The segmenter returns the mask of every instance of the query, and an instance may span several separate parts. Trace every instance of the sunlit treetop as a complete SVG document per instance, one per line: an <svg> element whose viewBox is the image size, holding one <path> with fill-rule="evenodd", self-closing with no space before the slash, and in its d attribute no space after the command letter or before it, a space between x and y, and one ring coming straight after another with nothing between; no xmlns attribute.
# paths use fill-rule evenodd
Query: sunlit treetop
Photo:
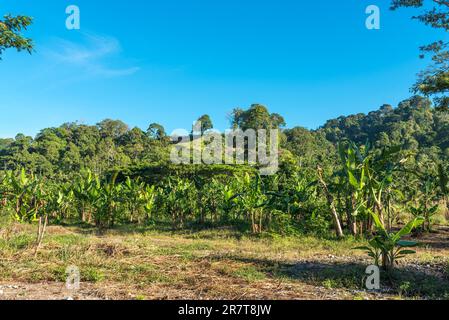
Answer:
<svg viewBox="0 0 449 320"><path fill-rule="evenodd" d="M26 51L31 54L33 50L33 44L32 40L23 36L22 33L24 31L32 24L32 18L25 16L19 16L13 17L10 15L5 15L3 19L0 19L0 59L3 52L7 49L14 48L18 51Z"/></svg>
<svg viewBox="0 0 449 320"><path fill-rule="evenodd" d="M421 47L421 58L425 58L427 53L431 55L432 64L418 75L418 80L411 90L415 93L420 93L425 95L434 97L437 108L441 110L449 110L449 97L445 95L449 92L449 52L448 50L449 42L439 41ZM393 0L391 8L395 10L402 7L411 7L416 8L425 7L424 12L413 18L427 25L437 29L442 29L449 32L449 1L441 0Z"/></svg>

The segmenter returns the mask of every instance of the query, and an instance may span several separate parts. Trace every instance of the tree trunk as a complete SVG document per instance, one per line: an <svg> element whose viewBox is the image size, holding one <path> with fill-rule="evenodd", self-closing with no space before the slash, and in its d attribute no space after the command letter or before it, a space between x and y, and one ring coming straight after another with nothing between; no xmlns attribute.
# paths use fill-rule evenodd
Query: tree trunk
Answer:
<svg viewBox="0 0 449 320"><path fill-rule="evenodd" d="M392 228L391 205L391 201L390 197L388 197L387 208L387 229L390 234L392 230Z"/></svg>
<svg viewBox="0 0 449 320"><path fill-rule="evenodd" d="M34 254L35 256L36 257L41 245L46 229L48 222L48 217L46 214L45 218L41 216L40 218L39 216L39 221L38 230L36 246Z"/></svg>
<svg viewBox="0 0 449 320"><path fill-rule="evenodd" d="M447 196L445 196L444 199L446 207L446 212L445 216L448 221L449 219L449 197Z"/></svg>
<svg viewBox="0 0 449 320"><path fill-rule="evenodd" d="M337 237L341 238L345 236L344 235L341 225L340 219L334 204L334 200L323 178L322 173L322 168L318 166L317 170L318 174L319 181L321 184L324 190L327 200L328 203L330 207L334 222Z"/></svg>
<svg viewBox="0 0 449 320"><path fill-rule="evenodd" d="M384 215L383 208L382 204L376 200L375 204L375 208L377 209L379 216L380 221L384 228L385 228L385 219Z"/></svg>
<svg viewBox="0 0 449 320"><path fill-rule="evenodd" d="M391 256L385 252L384 252L382 256L382 266L385 271L389 271L393 269L394 267L394 262Z"/></svg>
<svg viewBox="0 0 449 320"><path fill-rule="evenodd" d="M355 217L353 217L351 227L352 234L353 236L357 236L358 235L358 231L357 218Z"/></svg>

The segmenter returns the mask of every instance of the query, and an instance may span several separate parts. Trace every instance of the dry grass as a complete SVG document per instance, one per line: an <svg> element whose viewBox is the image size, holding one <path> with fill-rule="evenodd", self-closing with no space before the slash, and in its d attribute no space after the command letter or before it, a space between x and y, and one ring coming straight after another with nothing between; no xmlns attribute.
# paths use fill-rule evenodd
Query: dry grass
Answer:
<svg viewBox="0 0 449 320"><path fill-rule="evenodd" d="M65 272L68 265L77 266L81 272L81 290L74 295L80 299L394 299L400 297L421 298L425 297L448 298L449 288L440 280L446 276L449 248L443 244L446 230L429 240L423 239L427 246L420 249L418 255L402 263L393 280L384 278L385 288L391 290L380 293L370 293L363 290L364 269L370 262L363 254L351 249L361 244L353 238L341 241L317 239L312 237L290 238L254 238L243 236L230 230L174 233L140 230L136 232L128 226L99 235L93 230L74 227L49 227L43 246L35 258L33 254L35 226L13 224L0 230L0 299L60 299L70 294L64 290Z"/></svg>

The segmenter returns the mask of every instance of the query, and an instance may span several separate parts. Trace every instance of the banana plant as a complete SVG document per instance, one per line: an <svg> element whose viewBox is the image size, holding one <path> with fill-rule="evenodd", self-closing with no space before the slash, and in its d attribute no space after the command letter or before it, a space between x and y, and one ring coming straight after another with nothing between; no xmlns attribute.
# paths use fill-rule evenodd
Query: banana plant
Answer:
<svg viewBox="0 0 449 320"><path fill-rule="evenodd" d="M79 205L80 211L80 218L84 221L89 221L92 217L96 226L101 230L109 226L113 226L116 218L116 214L118 211L120 200L119 196L121 191L121 186L116 184L118 173L114 174L109 182L103 182L97 174L95 174L88 170L84 174L79 177L72 190L75 198Z"/></svg>
<svg viewBox="0 0 449 320"><path fill-rule="evenodd" d="M139 181L139 179L132 180L130 177L127 177L123 186L123 190L124 201L126 202L127 208L129 211L130 217L130 222L133 223L136 217L141 209L145 204L144 202L143 204L145 188L145 183Z"/></svg>
<svg viewBox="0 0 449 320"><path fill-rule="evenodd" d="M421 203L420 206L416 207L410 207L410 209L412 216L417 217L423 217L425 221L420 228L422 232L431 232L432 230L432 222L433 218L436 214L438 212L439 206L437 205L433 206L429 208L425 203Z"/></svg>
<svg viewBox="0 0 449 320"><path fill-rule="evenodd" d="M422 216L425 220L424 224L419 228L420 232L432 232L433 217L438 213L439 205L438 203L439 197L437 189L437 185L438 181L433 174L430 173L426 170L421 170L425 173L419 173L418 171L419 178L417 181L418 187L414 196L414 204L410 205L410 210L411 214L415 217Z"/></svg>
<svg viewBox="0 0 449 320"><path fill-rule="evenodd" d="M158 193L154 185L150 186L146 185L139 198L140 202L143 204L144 212L145 210L147 220L149 221L152 219L152 215L154 210L156 199L156 197Z"/></svg>
<svg viewBox="0 0 449 320"><path fill-rule="evenodd" d="M305 205L316 195L316 188L317 184L316 181L309 182L306 178L296 173L289 177L284 181L280 183L282 186L279 191L271 191L267 193L275 197L271 199L276 200L274 204L276 209L286 213L292 217L293 219L300 220L308 210Z"/></svg>
<svg viewBox="0 0 449 320"><path fill-rule="evenodd" d="M95 200L91 197L97 193L91 189L98 187L99 181L90 170L86 170L77 178L72 188L72 192L76 203L77 203L80 221L84 222L90 219L91 214L92 210L92 204Z"/></svg>
<svg viewBox="0 0 449 320"><path fill-rule="evenodd" d="M45 212L49 214L53 218L59 221L61 221L67 217L67 214L74 202L74 195L72 190L70 187L63 185L48 185L47 183L46 188L46 199Z"/></svg>
<svg viewBox="0 0 449 320"><path fill-rule="evenodd" d="M401 149L398 145L385 149L379 154L372 152L368 142L364 148L358 148L354 143L350 142L345 144L341 143L339 146L340 157L343 165L343 176L346 181L347 201L349 210L348 215L350 217L353 234L357 234L357 221L358 217L365 219L365 229L371 230L373 224L369 219L371 216L369 210L377 213L380 221L390 232L391 228L392 205L391 200L396 194L395 181L395 174L403 165L407 161L408 157L399 158Z"/></svg>
<svg viewBox="0 0 449 320"><path fill-rule="evenodd" d="M235 177L228 183L219 183L218 186L221 200L219 203L219 209L223 217L223 221L236 220L238 219L237 215L238 213L237 206L238 204L237 195L240 189L239 182Z"/></svg>
<svg viewBox="0 0 449 320"><path fill-rule="evenodd" d="M164 185L162 198L164 201L164 205L166 212L171 218L173 228L175 229L183 227L186 221L188 216L194 214L196 210L197 200L197 196L194 183L184 179L177 177L175 178L170 178Z"/></svg>
<svg viewBox="0 0 449 320"><path fill-rule="evenodd" d="M115 223L120 207L120 194L122 190L122 186L115 183L119 172L117 172L111 177L109 181L102 184L101 182L97 182L91 193L95 210L94 211L94 218L96 226L101 230L107 227L113 227ZM99 181L98 177L96 181Z"/></svg>
<svg viewBox="0 0 449 320"><path fill-rule="evenodd" d="M199 208L199 223L205 224L207 216L210 216L211 223L217 223L220 218L220 202L223 202L220 186L222 184L215 179L212 179L212 181L201 186L198 194Z"/></svg>
<svg viewBox="0 0 449 320"><path fill-rule="evenodd" d="M403 240L404 237L412 233L412 231L421 226L425 220L423 217L417 217L415 218L399 231L395 233L389 233L376 213L371 212L377 233L369 242L369 246L362 246L353 249L366 251L368 255L374 259L374 263L378 266L382 265L382 268L387 271L393 269L399 259L403 258L408 255L415 254L416 252L410 248L417 247L418 242L412 241L407 241Z"/></svg>
<svg viewBox="0 0 449 320"><path fill-rule="evenodd" d="M236 195L240 193L239 187L243 190L243 185L238 184L237 180L233 178L228 179L224 182L214 178L208 183L203 184L198 192L199 208L198 207L199 215L199 223L205 223L207 217L210 217L210 223L228 223L232 220L236 221L239 218L235 215L231 217L232 213L239 214L236 209L238 203Z"/></svg>
<svg viewBox="0 0 449 320"><path fill-rule="evenodd" d="M38 220L40 211L43 206L42 191L42 186L38 178L34 175L27 176L25 170L21 169L18 173L11 171L7 172L5 181L8 187L5 191L4 194L9 200L12 205L15 219L20 222L33 222Z"/></svg>
<svg viewBox="0 0 449 320"><path fill-rule="evenodd" d="M24 223L29 223L38 222L38 228L35 251L36 255L42 242L48 222L48 215L45 210L46 204L46 195L44 192L43 181L33 174L27 175L26 171L23 168L17 172L8 171L3 182L6 186L3 191L3 197L5 197L11 205L14 219L19 222Z"/></svg>
<svg viewBox="0 0 449 320"><path fill-rule="evenodd" d="M367 197L369 189L367 188L369 183L368 179L369 177L370 163L371 159L368 151L369 147L365 148L365 152L363 154L357 146L353 143L350 143L346 146L340 143L339 148L340 157L343 167L343 172L342 176L346 179L347 183L346 190L349 193L346 200L348 213L348 219L350 223L350 228L353 235L357 235L358 233L357 223L359 218L367 206Z"/></svg>
<svg viewBox="0 0 449 320"><path fill-rule="evenodd" d="M447 171L446 171L444 166L440 164L438 167L438 183L440 190L441 195L446 205L446 211L448 218L449 216L449 177Z"/></svg>
<svg viewBox="0 0 449 320"><path fill-rule="evenodd" d="M9 186L7 176L8 175L3 172L1 172L0 175L0 208L4 208L7 207L8 203L7 190L8 192Z"/></svg>
<svg viewBox="0 0 449 320"><path fill-rule="evenodd" d="M255 179L251 179L251 177L247 172L244 177L239 179L241 183L244 187L244 191L235 196L239 198L239 201L246 213L250 221L252 233L257 234L263 232L266 223L266 209L270 201L269 196L264 192L260 175L256 175Z"/></svg>

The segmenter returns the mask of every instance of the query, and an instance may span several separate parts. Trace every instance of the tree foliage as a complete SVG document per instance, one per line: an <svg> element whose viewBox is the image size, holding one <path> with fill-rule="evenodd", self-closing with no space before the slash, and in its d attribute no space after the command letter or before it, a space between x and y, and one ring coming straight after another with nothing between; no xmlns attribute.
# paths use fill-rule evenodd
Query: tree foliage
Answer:
<svg viewBox="0 0 449 320"><path fill-rule="evenodd" d="M23 36L22 33L24 31L32 24L32 18L25 16L17 16L5 15L3 19L0 19L0 59L3 52L7 49L14 48L18 51L26 51L30 54L33 50L33 44L32 40Z"/></svg>
<svg viewBox="0 0 449 320"><path fill-rule="evenodd" d="M441 40L429 44L421 46L421 59L430 54L432 63L428 68L420 73L417 81L412 90L417 93L435 97L435 102L440 110L449 110L449 98L447 94L449 90L449 53L448 48L449 42ZM394 10L402 7L427 8L421 13L413 18L433 28L445 31L449 31L449 2L441 0L393 0L391 7Z"/></svg>

